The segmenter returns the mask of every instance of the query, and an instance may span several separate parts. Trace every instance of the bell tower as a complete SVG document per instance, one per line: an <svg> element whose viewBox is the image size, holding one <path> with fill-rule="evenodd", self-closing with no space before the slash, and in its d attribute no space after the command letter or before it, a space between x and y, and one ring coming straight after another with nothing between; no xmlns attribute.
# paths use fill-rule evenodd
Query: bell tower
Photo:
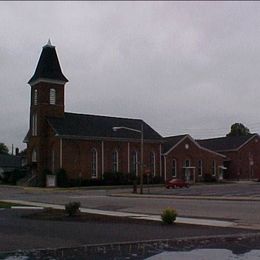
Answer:
<svg viewBox="0 0 260 260"><path fill-rule="evenodd" d="M47 120L50 117L57 117L61 118L64 117L64 89L65 85L68 81L66 77L63 75L55 48L49 40L47 44L43 46L41 54L35 71L28 83L31 87L30 110L30 122L29 131L26 138L28 154L28 161L32 166L32 171L37 172L41 172L47 167L49 152L48 145L49 128Z"/></svg>

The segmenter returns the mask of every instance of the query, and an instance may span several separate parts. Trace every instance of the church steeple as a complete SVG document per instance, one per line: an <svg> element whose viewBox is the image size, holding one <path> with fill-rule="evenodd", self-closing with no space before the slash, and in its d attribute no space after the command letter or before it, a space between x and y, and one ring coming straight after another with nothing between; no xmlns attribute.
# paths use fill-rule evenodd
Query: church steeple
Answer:
<svg viewBox="0 0 260 260"><path fill-rule="evenodd" d="M64 84L69 81L68 80L63 74L61 69L57 55L55 48L51 43L49 38L47 45L43 46L41 55L39 60L34 74L28 83L32 86L40 82L54 82L58 84Z"/></svg>

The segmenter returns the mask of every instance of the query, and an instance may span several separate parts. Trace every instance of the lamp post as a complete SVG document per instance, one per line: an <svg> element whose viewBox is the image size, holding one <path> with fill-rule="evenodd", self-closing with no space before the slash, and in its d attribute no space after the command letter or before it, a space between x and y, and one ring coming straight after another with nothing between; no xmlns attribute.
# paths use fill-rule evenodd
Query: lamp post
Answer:
<svg viewBox="0 0 260 260"><path fill-rule="evenodd" d="M143 131L143 122L141 125L141 130L125 127L124 126L114 127L112 128L114 132L115 131L123 129L131 131L137 132L141 134L141 161L140 166L141 170L140 175L140 194L143 194L143 171L144 167L142 166L144 166L143 161L143 154L144 150L143 148L144 144Z"/></svg>

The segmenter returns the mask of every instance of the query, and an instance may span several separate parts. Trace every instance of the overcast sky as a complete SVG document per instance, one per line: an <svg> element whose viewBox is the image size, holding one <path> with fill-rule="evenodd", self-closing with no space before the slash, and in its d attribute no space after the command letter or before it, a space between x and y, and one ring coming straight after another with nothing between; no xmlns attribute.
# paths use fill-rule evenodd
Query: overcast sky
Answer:
<svg viewBox="0 0 260 260"><path fill-rule="evenodd" d="M34 72L43 46L50 39L56 49L64 75L69 79L66 89L65 111L70 112L137 118L142 118L163 136L175 135L188 133L195 138L204 138L222 136L229 132L232 123L241 122L253 132L260 132L260 2L55 2L0 2L0 86L1 90L0 101L0 142L6 143L10 149L12 144L20 148L26 148L22 141L28 130L29 121L30 87L27 83Z"/></svg>

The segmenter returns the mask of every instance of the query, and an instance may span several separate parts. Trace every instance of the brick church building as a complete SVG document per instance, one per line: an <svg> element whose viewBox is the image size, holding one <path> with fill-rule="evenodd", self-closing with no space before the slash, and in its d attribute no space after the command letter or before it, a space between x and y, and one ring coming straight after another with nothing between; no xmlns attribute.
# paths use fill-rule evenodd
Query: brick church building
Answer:
<svg viewBox="0 0 260 260"><path fill-rule="evenodd" d="M60 169L65 169L69 179L80 180L103 179L105 172L113 173L117 172L140 177L142 160L144 173L152 177L159 178L165 181L170 178L181 178L193 182L205 180L205 176L211 176L220 181L223 177L245 179L260 178L260 140L257 134L244 137L226 137L202 140L195 140L189 135L163 137L150 126L141 119L136 119L72 113L65 112L65 86L68 81L62 71L55 48L49 41L43 48L35 72L28 83L31 88L30 111L30 121L29 130L24 140L27 144L27 160L30 171L36 179L41 177L44 171L55 173Z"/></svg>
<svg viewBox="0 0 260 260"><path fill-rule="evenodd" d="M27 159L32 171L33 175L39 176L47 169L54 173L61 168L65 169L70 179L102 179L105 172L122 172L140 176L140 165L141 147L140 143L141 131L143 134L143 164L146 172L148 171L153 176L162 176L161 156L162 152L162 136L141 119L135 119L95 115L83 114L78 114L65 112L65 104L64 95L65 85L68 81L62 72L55 48L49 41L43 48L34 74L28 83L31 87L30 127L25 140L27 144ZM114 131L114 127L121 127L118 131Z"/></svg>

